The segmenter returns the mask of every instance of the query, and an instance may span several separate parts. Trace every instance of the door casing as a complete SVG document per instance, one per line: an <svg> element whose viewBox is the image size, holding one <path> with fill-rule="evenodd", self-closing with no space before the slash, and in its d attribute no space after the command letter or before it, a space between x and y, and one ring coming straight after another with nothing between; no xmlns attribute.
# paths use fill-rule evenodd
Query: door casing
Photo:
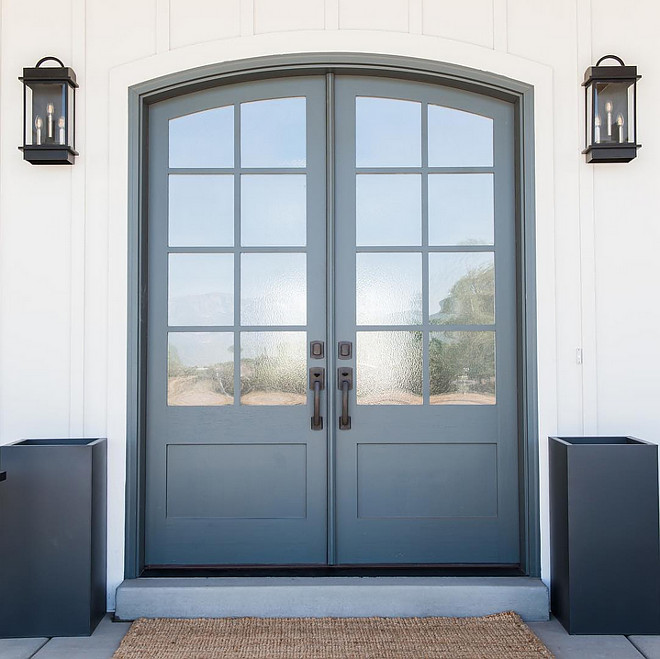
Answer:
<svg viewBox="0 0 660 659"><path fill-rule="evenodd" d="M267 57L224 63L182 72L137 85L129 90L129 155L128 262L128 330L126 544L125 578L135 578L141 575L144 567L145 390L146 270L147 165L146 152L148 105L165 99L225 84L234 84L250 80L328 72L392 77L444 85L512 102L514 108L516 231L518 308L519 431L521 568L525 575L540 576L537 380L536 351L535 247L533 119L533 87L499 76L449 64L394 56L354 54L305 54Z"/></svg>

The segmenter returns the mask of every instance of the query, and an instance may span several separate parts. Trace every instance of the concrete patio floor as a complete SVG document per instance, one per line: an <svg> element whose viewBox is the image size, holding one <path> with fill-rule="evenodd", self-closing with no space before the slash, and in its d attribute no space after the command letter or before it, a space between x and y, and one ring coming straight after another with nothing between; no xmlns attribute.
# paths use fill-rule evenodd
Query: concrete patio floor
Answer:
<svg viewBox="0 0 660 659"><path fill-rule="evenodd" d="M569 636L557 620L553 619L548 622L527 623L555 655L559 659L660 659L660 636ZM130 623L113 623L109 614L104 619L91 637L76 638L30 639L0 639L0 659L110 659L130 627Z"/></svg>

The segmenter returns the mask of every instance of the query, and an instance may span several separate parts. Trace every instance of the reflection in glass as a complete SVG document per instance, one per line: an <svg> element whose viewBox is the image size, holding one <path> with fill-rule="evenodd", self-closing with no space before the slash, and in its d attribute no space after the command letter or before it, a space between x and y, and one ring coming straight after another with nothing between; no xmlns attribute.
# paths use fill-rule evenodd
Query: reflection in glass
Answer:
<svg viewBox="0 0 660 659"><path fill-rule="evenodd" d="M241 324L246 325L306 325L306 255L302 253L244 253L241 257Z"/></svg>
<svg viewBox="0 0 660 659"><path fill-rule="evenodd" d="M241 242L243 246L304 246L306 242L306 175L281 175L242 175L241 180Z"/></svg>
<svg viewBox="0 0 660 659"><path fill-rule="evenodd" d="M356 97L356 166L361 167L400 167L421 165L421 104L417 102L384 98Z"/></svg>
<svg viewBox="0 0 660 659"><path fill-rule="evenodd" d="M429 194L429 244L434 245L492 245L494 240L494 191L492 174L432 174L428 176Z"/></svg>
<svg viewBox="0 0 660 659"><path fill-rule="evenodd" d="M397 245L408 246L421 244L421 174L362 174L356 176L356 219L357 245L383 246Z"/></svg>
<svg viewBox="0 0 660 659"><path fill-rule="evenodd" d="M435 405L451 404L470 405L482 405L495 404L495 331L464 331L456 332L449 331L430 333L429 358L430 388L430 404Z"/></svg>
<svg viewBox="0 0 660 659"><path fill-rule="evenodd" d="M421 253L359 253L356 257L356 277L357 281L356 302L356 316L358 325L401 325L422 323L422 268Z"/></svg>
<svg viewBox="0 0 660 659"><path fill-rule="evenodd" d="M168 406L213 406L234 404L234 334L230 332L169 332L168 337Z"/></svg>
<svg viewBox="0 0 660 659"><path fill-rule="evenodd" d="M384 331L382 332L357 332L357 405L422 405L422 332Z"/></svg>
<svg viewBox="0 0 660 659"><path fill-rule="evenodd" d="M234 167L234 106L225 106L187 115L169 120L169 166L175 168L207 168Z"/></svg>
<svg viewBox="0 0 660 659"><path fill-rule="evenodd" d="M450 108L434 105L428 105L429 167L448 167L493 166L493 122L492 118Z"/></svg>
<svg viewBox="0 0 660 659"><path fill-rule="evenodd" d="M302 97L293 97L241 103L241 167L306 167L306 99Z"/></svg>
<svg viewBox="0 0 660 659"><path fill-rule="evenodd" d="M240 373L241 388L240 401L242 405L306 405L306 332L242 332L241 337L241 350Z"/></svg>
<svg viewBox="0 0 660 659"><path fill-rule="evenodd" d="M169 175L169 186L168 240L170 246L232 246L234 230L234 177L230 175Z"/></svg>
<svg viewBox="0 0 660 659"><path fill-rule="evenodd" d="M429 254L429 306L430 322L437 324L494 324L494 297L495 289L494 266L494 256L492 252L447 252Z"/></svg>
<svg viewBox="0 0 660 659"><path fill-rule="evenodd" d="M169 255L168 322L170 326L215 325L233 325L233 254L195 254L177 253Z"/></svg>

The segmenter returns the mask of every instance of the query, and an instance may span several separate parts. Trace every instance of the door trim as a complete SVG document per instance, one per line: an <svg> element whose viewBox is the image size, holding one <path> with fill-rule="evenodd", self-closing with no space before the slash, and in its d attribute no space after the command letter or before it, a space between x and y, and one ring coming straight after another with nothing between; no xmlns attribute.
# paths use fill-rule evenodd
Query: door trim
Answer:
<svg viewBox="0 0 660 659"><path fill-rule="evenodd" d="M519 458L521 570L528 576L540 576L540 534L536 312L534 179L534 87L509 78L452 64L407 57L351 54L313 54L270 56L211 65L166 76L142 83L129 89L128 284L127 445L125 578L137 578L144 570L144 523L146 347L144 337L146 328L147 164L148 106L166 99L225 84L235 84L252 80L300 75L341 73L380 76L439 84L512 102L515 118L515 177L517 280L518 290ZM334 128L328 123L328 139ZM334 291L328 290L328 304Z"/></svg>

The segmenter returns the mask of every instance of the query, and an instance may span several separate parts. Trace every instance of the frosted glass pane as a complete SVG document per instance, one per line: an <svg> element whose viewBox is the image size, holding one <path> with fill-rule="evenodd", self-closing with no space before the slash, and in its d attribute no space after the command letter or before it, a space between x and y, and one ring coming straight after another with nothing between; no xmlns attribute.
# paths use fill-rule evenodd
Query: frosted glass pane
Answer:
<svg viewBox="0 0 660 659"><path fill-rule="evenodd" d="M295 97L250 102L241 104L241 167L306 167L306 99Z"/></svg>
<svg viewBox="0 0 660 659"><path fill-rule="evenodd" d="M421 104L417 102L384 98L356 97L356 166L361 167L397 167L421 165Z"/></svg>
<svg viewBox="0 0 660 659"><path fill-rule="evenodd" d="M422 323L422 268L421 253L358 253L356 261L357 294L356 307L357 324L362 325L399 325Z"/></svg>
<svg viewBox="0 0 660 659"><path fill-rule="evenodd" d="M304 246L306 242L306 175L245 175L241 177L241 241L243 246Z"/></svg>
<svg viewBox="0 0 660 659"><path fill-rule="evenodd" d="M430 404L435 405L450 404L473 405L496 404L495 387L495 331L472 331L450 332L435 332L430 334L429 357L430 387Z"/></svg>
<svg viewBox="0 0 660 659"><path fill-rule="evenodd" d="M168 237L170 246L233 246L234 226L234 177L230 175L169 175L169 204Z"/></svg>
<svg viewBox="0 0 660 659"><path fill-rule="evenodd" d="M169 120L169 166L179 168L193 168L234 167L234 110L233 105L204 111Z"/></svg>
<svg viewBox="0 0 660 659"><path fill-rule="evenodd" d="M242 332L241 337L241 392L240 401L242 405L306 405L306 332Z"/></svg>
<svg viewBox="0 0 660 659"><path fill-rule="evenodd" d="M430 322L437 324L491 324L495 322L494 310L495 288L494 265L494 256L492 252L484 253L455 252L451 253L429 253L429 306Z"/></svg>
<svg viewBox="0 0 660 659"><path fill-rule="evenodd" d="M422 332L412 332L392 331L394 332L357 332L357 405L422 405Z"/></svg>
<svg viewBox="0 0 660 659"><path fill-rule="evenodd" d="M493 166L493 120L489 117L445 107L430 104L428 108L429 160L429 165L433 167L448 167Z"/></svg>
<svg viewBox="0 0 660 659"><path fill-rule="evenodd" d="M429 244L434 245L492 245L494 241L494 191L492 174L433 174L429 177Z"/></svg>
<svg viewBox="0 0 660 659"><path fill-rule="evenodd" d="M243 254L241 258L241 324L246 325L306 325L306 255L302 253L261 253L259 254Z"/></svg>
<svg viewBox="0 0 660 659"><path fill-rule="evenodd" d="M168 338L168 406L207 406L232 405L234 397L234 334L230 332L205 333L187 332L170 332Z"/></svg>
<svg viewBox="0 0 660 659"><path fill-rule="evenodd" d="M373 246L409 246L421 244L421 176L417 174L387 174L367 175L363 174L356 177L356 212L357 244Z"/></svg>
<svg viewBox="0 0 660 659"><path fill-rule="evenodd" d="M170 326L210 325L233 325L233 303L234 299L233 286L233 254L169 254L169 277L168 322Z"/></svg>

